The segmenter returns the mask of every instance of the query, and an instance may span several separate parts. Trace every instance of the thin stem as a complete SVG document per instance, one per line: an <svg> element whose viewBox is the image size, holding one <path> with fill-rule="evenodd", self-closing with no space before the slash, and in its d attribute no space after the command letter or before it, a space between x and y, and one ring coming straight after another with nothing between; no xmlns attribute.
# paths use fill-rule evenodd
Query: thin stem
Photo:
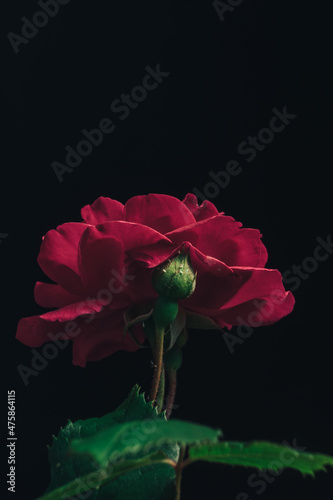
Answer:
<svg viewBox="0 0 333 500"><path fill-rule="evenodd" d="M168 373L168 379L169 385L167 401L166 418L169 419L171 415L175 400L176 391L177 387L177 371L171 369Z"/></svg>
<svg viewBox="0 0 333 500"><path fill-rule="evenodd" d="M156 403L158 411L158 413L161 413L163 409L164 396L165 390L165 370L163 365L160 380L160 382L158 390L158 394Z"/></svg>
<svg viewBox="0 0 333 500"><path fill-rule="evenodd" d="M155 349L154 356L155 366L153 378L151 391L149 400L155 402L156 402L156 399L159 385L161 376L163 361L163 352L164 330L162 329L156 328L155 345Z"/></svg>
<svg viewBox="0 0 333 500"><path fill-rule="evenodd" d="M176 495L175 500L180 500L181 485L182 471L182 466L183 460L185 455L186 447L187 446L183 445L181 447L179 459L177 463L177 465L175 469L176 475Z"/></svg>
<svg viewBox="0 0 333 500"><path fill-rule="evenodd" d="M190 457L187 458L187 459L182 462L182 469L183 469L189 465L197 459L194 459Z"/></svg>

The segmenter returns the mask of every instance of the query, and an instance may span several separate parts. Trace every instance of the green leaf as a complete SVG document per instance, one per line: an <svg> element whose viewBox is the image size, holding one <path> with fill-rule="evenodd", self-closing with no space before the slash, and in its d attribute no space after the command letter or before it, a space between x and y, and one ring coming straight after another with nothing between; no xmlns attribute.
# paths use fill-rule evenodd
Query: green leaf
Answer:
<svg viewBox="0 0 333 500"><path fill-rule="evenodd" d="M49 449L49 460L51 468L51 479L47 492L47 494L76 480L76 488L80 480L93 472L97 477L101 469L100 465L90 456L86 454L69 454L70 443L74 439L89 438L102 431L110 429L121 424L137 421L144 422L147 427L149 422L158 420L166 421L164 414L159 414L152 404L146 402L143 394L139 394L139 387L135 386L125 401L114 411L100 418L92 418L85 420L79 420L73 423L69 421L54 439ZM154 463L137 468L138 461L135 468L96 488L91 488L91 494L87 493L81 496L90 500L130 500L134 499L139 500L168 500L173 499L174 491L175 472L173 467L166 463ZM177 461L179 454L179 446L175 443L158 446L150 449L150 454L161 451L172 461ZM125 461L132 460L147 459L147 454L143 450L134 457L133 455L120 457L117 463L122 462L126 467ZM82 487L87 487L85 482Z"/></svg>
<svg viewBox="0 0 333 500"><path fill-rule="evenodd" d="M66 498L71 498L89 492L87 496L92 495L91 484L98 485L98 489L125 473L135 469L139 469L159 463L169 463L172 467L172 463L161 450L154 453L139 459L126 459L119 464L115 464L85 475L55 489L39 498L38 500L62 500Z"/></svg>
<svg viewBox="0 0 333 500"><path fill-rule="evenodd" d="M254 441L245 443L235 442L223 442L190 448L188 463L199 460L224 464L234 465L238 465L260 469L269 469L275 471L285 468L290 468L298 470L303 474L314 476L315 471L326 470L324 465L329 465L333 466L333 457L324 454L303 452L286 444L279 444L263 441Z"/></svg>
<svg viewBox="0 0 333 500"><path fill-rule="evenodd" d="M155 447L159 447L164 444L177 442L183 445L196 444L206 442L216 442L221 434L221 430L215 430L205 426L179 420L165 421L158 419L155 420L151 419L144 421L136 421L113 426L106 430L90 438L86 439L74 440L72 444L72 449L78 453L88 453L92 455L97 462L104 466L115 456L124 455L135 455L141 451L148 453Z"/></svg>
<svg viewBox="0 0 333 500"><path fill-rule="evenodd" d="M142 312L142 310L139 312L137 307L130 307L125 311L124 315L125 325L123 333L124 334L133 326L136 324L141 323L145 321L151 317L153 312L153 308L151 308L147 311Z"/></svg>

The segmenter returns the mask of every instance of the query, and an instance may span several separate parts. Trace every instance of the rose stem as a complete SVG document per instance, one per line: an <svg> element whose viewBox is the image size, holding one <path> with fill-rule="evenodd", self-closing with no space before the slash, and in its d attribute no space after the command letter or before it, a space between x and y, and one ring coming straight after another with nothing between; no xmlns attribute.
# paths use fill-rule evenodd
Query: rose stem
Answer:
<svg viewBox="0 0 333 500"><path fill-rule="evenodd" d="M169 385L167 401L166 416L168 420L171 415L175 399L176 392L177 386L177 372L174 370L168 372L168 379Z"/></svg>
<svg viewBox="0 0 333 500"><path fill-rule="evenodd" d="M155 403L156 399L159 385L161 376L163 360L163 349L164 333L164 329L160 328L156 328L155 345L154 358L155 364L155 368L153 378L151 391L149 400Z"/></svg>
<svg viewBox="0 0 333 500"><path fill-rule="evenodd" d="M163 405L165 389L165 370L163 366L162 369L159 387L158 390L158 394L156 403L157 405L158 413L161 413L163 409Z"/></svg>
<svg viewBox="0 0 333 500"><path fill-rule="evenodd" d="M176 495L175 500L179 500L180 498L181 481L182 473L182 466L183 460L185 455L186 447L187 446L183 445L181 447L179 459L175 468L176 476Z"/></svg>

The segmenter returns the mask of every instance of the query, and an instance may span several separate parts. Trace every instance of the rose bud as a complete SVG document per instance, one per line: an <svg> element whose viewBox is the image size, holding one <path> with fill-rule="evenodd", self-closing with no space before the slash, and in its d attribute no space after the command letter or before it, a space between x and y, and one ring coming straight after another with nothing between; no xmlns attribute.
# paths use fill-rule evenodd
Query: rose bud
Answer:
<svg viewBox="0 0 333 500"><path fill-rule="evenodd" d="M185 299L191 296L195 289L196 283L196 274L192 267L188 254L180 253L173 258L170 259L154 270L152 281L154 288L159 294L172 300L178 300Z"/></svg>

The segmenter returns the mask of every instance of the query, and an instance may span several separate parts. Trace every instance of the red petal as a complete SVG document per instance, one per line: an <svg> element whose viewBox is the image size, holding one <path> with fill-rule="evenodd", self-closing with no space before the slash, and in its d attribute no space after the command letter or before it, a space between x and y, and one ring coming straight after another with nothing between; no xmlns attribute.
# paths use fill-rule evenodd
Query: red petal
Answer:
<svg viewBox="0 0 333 500"><path fill-rule="evenodd" d="M89 226L83 236L80 245L79 264L84 281L86 292L94 296L101 290L110 288L110 283L115 284L117 276L125 274L126 270L125 265L130 258L138 260L147 266L154 266L165 260L175 247L172 242L156 231L146 226L122 221L113 221L95 226Z"/></svg>
<svg viewBox="0 0 333 500"><path fill-rule="evenodd" d="M135 263L128 268L128 274L131 276L135 276L135 279L131 280L128 286L127 290L129 298L131 304L154 304L158 296L152 284L152 269L149 269L139 266Z"/></svg>
<svg viewBox="0 0 333 500"><path fill-rule="evenodd" d="M226 302L237 292L241 283L241 277L225 264L214 258L204 255L196 248L187 243L186 246L188 248L193 269L197 272L196 288L193 294L189 298L179 302L181 306L194 312L201 314L202 309L206 315L206 311L218 310Z"/></svg>
<svg viewBox="0 0 333 500"><path fill-rule="evenodd" d="M102 311L103 307L103 301L93 298L87 298L86 300L74 303L56 310L45 313L40 316L41 319L49 321L54 321L65 322L70 321L79 317L80 316L90 315L94 313L98 313Z"/></svg>
<svg viewBox="0 0 333 500"><path fill-rule="evenodd" d="M100 360L110 355L119 350L130 351L135 351L140 349L128 333L123 335L125 324L123 315L125 311L117 311L106 317L94 321L90 324L82 324L80 334L74 339L73 350L73 364L84 367L87 362ZM143 331L136 329L136 337L141 344L145 338Z"/></svg>
<svg viewBox="0 0 333 500"><path fill-rule="evenodd" d="M278 321L292 311L295 303L295 300L291 292L280 291L272 292L270 297L259 298L242 304L233 308L222 311L220 315L214 320L220 323L220 321L229 323L233 325L245 325L254 327L259 326L272 324Z"/></svg>
<svg viewBox="0 0 333 500"><path fill-rule="evenodd" d="M30 317L23 318L19 321L16 334L16 338L21 342L26 345L30 347L38 347L44 344L45 342L53 340L53 335L55 335L59 338L64 338L65 334L64 328L64 324L60 325L54 322L49 322L41 319L39 315Z"/></svg>
<svg viewBox="0 0 333 500"><path fill-rule="evenodd" d="M78 247L81 236L88 226L83 223L67 223L57 227L57 229L49 231L43 239L38 258L38 263L47 276L54 281L70 292L77 295L82 295L83 290L77 261L78 257Z"/></svg>
<svg viewBox="0 0 333 500"><path fill-rule="evenodd" d="M124 252L122 241L118 239L111 233L106 230L103 224L99 226L89 226L83 236L80 243L79 258L79 266L86 294L90 294L95 296L102 290L109 290L115 280L114 272L120 273L124 267L124 261L126 256Z"/></svg>
<svg viewBox="0 0 333 500"><path fill-rule="evenodd" d="M55 284L51 284L40 282L36 282L34 290L34 294L35 300L40 306L48 308L60 308L81 300L82 300L82 297L72 294L64 289L59 285Z"/></svg>
<svg viewBox="0 0 333 500"><path fill-rule="evenodd" d="M80 316L76 321L48 321L44 319L45 315L21 319L19 323L16 337L25 344L31 347L38 347L48 342L55 342L59 340L73 340L73 364L84 367L87 361L93 361L103 359L118 350L134 351L139 348L129 334L123 336L123 331L125 324L123 317L124 311L122 310L110 314L110 311L103 311L95 315L93 306L89 311L85 309L89 317ZM137 339L141 344L145 338L142 329L135 329ZM72 316L68 313L68 318Z"/></svg>
<svg viewBox="0 0 333 500"><path fill-rule="evenodd" d="M261 312L263 318L261 324L268 324L273 323L290 313L294 305L294 299L291 293L285 291L282 281L281 275L278 270L249 268L232 268L235 274L240 280L237 291L231 294L229 300L221 301L220 306L217 310L213 311L214 307L218 305L216 300L211 301L207 300L197 305L196 312L210 317L222 327L226 323L232 325L251 324L252 319L255 323L255 313ZM192 312L193 308L191 297L188 300L188 304L182 307L188 307ZM209 292L207 287L206 292L209 297ZM215 288L213 296L217 295Z"/></svg>
<svg viewBox="0 0 333 500"><path fill-rule="evenodd" d="M184 199L183 202L186 206L193 214L196 220L197 221L204 220L214 216L218 215L219 213L216 207L210 201L206 200L199 206L197 198L194 194L188 193Z"/></svg>
<svg viewBox="0 0 333 500"><path fill-rule="evenodd" d="M150 227L158 231L163 234L167 232L186 225L194 223L195 219L190 210L179 200L169 195L153 194L136 196L127 201L125 205L125 220L142 224Z"/></svg>
<svg viewBox="0 0 333 500"><path fill-rule="evenodd" d="M124 205L118 201L105 197L99 197L92 205L88 205L84 206L81 210L81 215L84 221L85 221L89 224L96 225L104 222L116 220L124 220Z"/></svg>
<svg viewBox="0 0 333 500"><path fill-rule="evenodd" d="M53 340L50 335L59 334L59 338L63 337L66 331L64 323L74 320L83 316L94 316L102 310L103 306L100 302L88 298L87 300L70 305L38 316L34 316L21 319L18 325L16 336L17 339L23 343L31 347L37 347L43 344L49 340Z"/></svg>
<svg viewBox="0 0 333 500"><path fill-rule="evenodd" d="M273 295L282 293L284 297L286 294L282 281L282 277L279 271L274 269L266 269L248 268L232 267L233 271L241 277L242 285L237 292L228 302L224 304L223 309L230 308L257 298L263 298L270 297L273 293Z"/></svg>
<svg viewBox="0 0 333 500"><path fill-rule="evenodd" d="M241 223L237 222L231 217L223 215L219 215L191 225L184 228L180 228L165 234L168 238L178 245L185 241L189 241L204 254L215 258L225 263L229 266L239 266L264 267L267 260L267 252L261 241L261 236L259 231L255 229L251 229L241 228Z"/></svg>

